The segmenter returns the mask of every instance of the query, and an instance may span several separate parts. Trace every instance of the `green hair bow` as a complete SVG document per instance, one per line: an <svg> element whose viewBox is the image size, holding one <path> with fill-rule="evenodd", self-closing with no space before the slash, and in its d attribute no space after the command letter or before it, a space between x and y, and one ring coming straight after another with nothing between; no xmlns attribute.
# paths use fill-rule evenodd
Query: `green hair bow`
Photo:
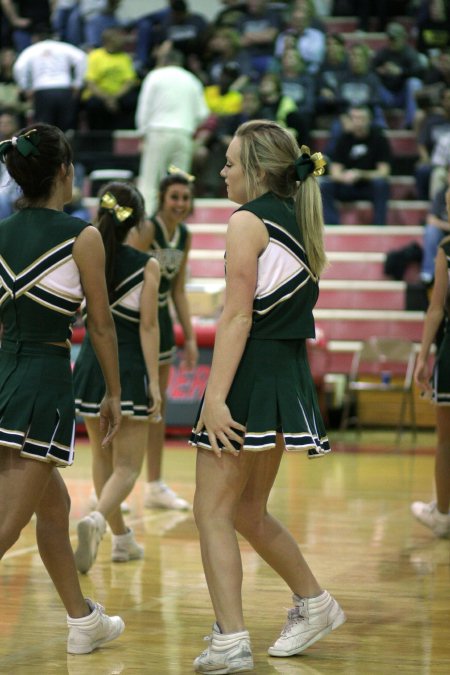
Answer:
<svg viewBox="0 0 450 675"><path fill-rule="evenodd" d="M304 180L311 174L316 177L325 173L326 162L323 157L322 153L318 152L311 155L310 148L304 145L300 149L301 154L297 159L294 164L297 176L300 181Z"/></svg>
<svg viewBox="0 0 450 675"><path fill-rule="evenodd" d="M39 156L40 152L37 146L40 144L40 135L36 129L32 129L24 134L18 136L14 136L10 139L0 142L0 161L4 162L6 155L14 146L23 157L34 156Z"/></svg>

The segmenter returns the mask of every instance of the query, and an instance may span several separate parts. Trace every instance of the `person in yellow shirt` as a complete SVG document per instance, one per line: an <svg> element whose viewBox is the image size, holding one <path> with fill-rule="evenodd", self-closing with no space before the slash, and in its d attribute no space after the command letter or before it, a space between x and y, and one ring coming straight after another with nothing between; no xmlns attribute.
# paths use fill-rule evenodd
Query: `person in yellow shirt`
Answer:
<svg viewBox="0 0 450 675"><path fill-rule="evenodd" d="M111 28L104 31L102 35L102 47L95 49L88 54L88 59L84 94L83 99L86 112L88 125L91 130L122 128L134 128L134 119L140 83L134 67L131 55L125 51L125 34L121 29Z"/></svg>

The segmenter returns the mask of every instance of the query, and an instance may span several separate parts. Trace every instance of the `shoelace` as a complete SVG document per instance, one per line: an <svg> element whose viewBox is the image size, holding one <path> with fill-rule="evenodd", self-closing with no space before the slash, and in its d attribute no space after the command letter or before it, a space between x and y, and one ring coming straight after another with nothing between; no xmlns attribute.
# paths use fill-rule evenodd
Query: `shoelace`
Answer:
<svg viewBox="0 0 450 675"><path fill-rule="evenodd" d="M280 635L284 636L288 633L293 624L296 624L304 620L309 616L303 602L293 608L287 609L288 615L288 619L283 628Z"/></svg>

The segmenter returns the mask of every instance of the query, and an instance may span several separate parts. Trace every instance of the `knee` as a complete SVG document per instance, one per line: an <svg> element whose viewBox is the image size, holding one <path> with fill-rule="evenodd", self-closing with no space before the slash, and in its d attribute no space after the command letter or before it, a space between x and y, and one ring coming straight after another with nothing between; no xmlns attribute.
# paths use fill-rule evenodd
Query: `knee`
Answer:
<svg viewBox="0 0 450 675"><path fill-rule="evenodd" d="M7 517L0 525L0 559L3 558L4 554L16 543L19 538L21 531L26 524L26 523L21 524L10 521Z"/></svg>
<svg viewBox="0 0 450 675"><path fill-rule="evenodd" d="M264 526L266 511L257 506L252 507L248 505L243 505L237 512L235 520L235 528L245 539L257 538Z"/></svg>

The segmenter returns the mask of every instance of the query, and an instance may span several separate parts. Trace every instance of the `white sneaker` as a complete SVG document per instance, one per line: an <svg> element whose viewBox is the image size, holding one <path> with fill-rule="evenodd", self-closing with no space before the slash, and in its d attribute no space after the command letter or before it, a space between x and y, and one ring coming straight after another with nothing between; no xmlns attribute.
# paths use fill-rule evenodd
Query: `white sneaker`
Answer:
<svg viewBox="0 0 450 675"><path fill-rule="evenodd" d="M287 657L302 652L314 643L344 623L347 618L336 600L325 590L321 595L313 598L301 598L294 594L293 598L295 607L288 611L288 619L278 639L268 650L269 655L279 657Z"/></svg>
<svg viewBox="0 0 450 675"><path fill-rule="evenodd" d="M133 560L144 558L144 548L135 541L133 530L129 529L128 533L121 535L112 535L112 554L111 558L113 562L126 562Z"/></svg>
<svg viewBox="0 0 450 675"><path fill-rule="evenodd" d="M449 537L450 533L450 514L441 514L438 510L435 502L427 503L419 501L411 503L411 511L415 518L432 530L437 537L444 538Z"/></svg>
<svg viewBox="0 0 450 675"><path fill-rule="evenodd" d="M147 508L171 509L178 510L187 510L191 508L188 502L180 497L162 481L154 481L146 483L145 488L144 506Z"/></svg>
<svg viewBox="0 0 450 675"><path fill-rule="evenodd" d="M67 623L69 630L67 645L67 652L71 654L85 654L91 652L105 643L114 640L124 631L125 625L122 619L118 616L111 617L105 614L102 606L87 598L86 601L92 611L88 616L76 619L67 616Z"/></svg>
<svg viewBox="0 0 450 675"><path fill-rule="evenodd" d="M244 631L227 634L222 634L217 624L214 624L212 634L204 639L210 641L208 648L204 651L194 660L193 665L196 672L205 673L213 673L216 675L248 671L253 669L253 659L252 655L249 635L248 631Z"/></svg>
<svg viewBox="0 0 450 675"><path fill-rule="evenodd" d="M80 520L77 527L78 537L78 546L75 552L75 562L78 571L84 574L87 573L95 561L97 554L99 545L106 529L106 522L102 514L94 510L91 514Z"/></svg>
<svg viewBox="0 0 450 675"><path fill-rule="evenodd" d="M94 488L90 494L88 498L88 502L87 503L90 511L96 510L98 502L98 499ZM121 513L130 513L131 509L127 501L123 501L121 504Z"/></svg>

